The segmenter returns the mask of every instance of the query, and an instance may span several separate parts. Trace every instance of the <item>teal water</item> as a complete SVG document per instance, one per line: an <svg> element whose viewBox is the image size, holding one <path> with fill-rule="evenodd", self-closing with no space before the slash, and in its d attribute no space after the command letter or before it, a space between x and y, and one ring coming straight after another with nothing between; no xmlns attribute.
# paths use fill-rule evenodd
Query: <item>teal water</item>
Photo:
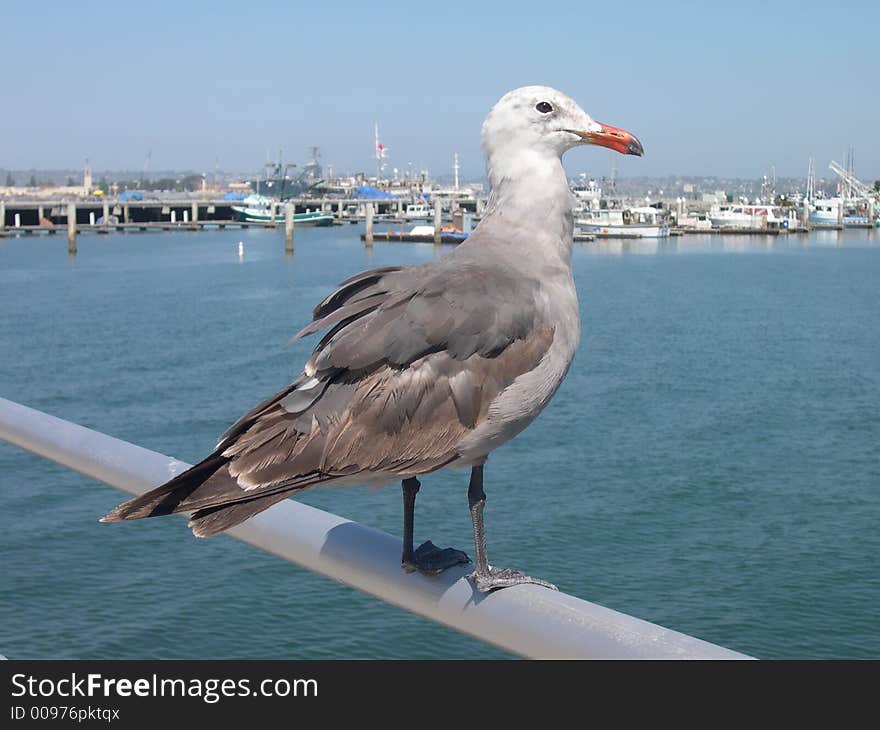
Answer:
<svg viewBox="0 0 880 730"><path fill-rule="evenodd" d="M861 230L799 238L687 237L659 245L639 242L577 245L572 259L582 305L583 343L567 379L548 409L524 434L494 453L486 468L487 524L491 560L549 579L566 592L762 658L880 657L880 448L880 236ZM295 256L285 257L281 235L260 230L80 236L78 256L69 259L63 238L0 238L0 395L192 463L207 453L225 428L245 410L297 375L312 342L283 345L308 319L311 308L337 281L368 266L431 261L432 245L378 243L368 255L352 227L298 230ZM179 518L103 526L95 520L125 498L122 493L0 442L0 653L11 658L493 658L501 652L223 537L196 541ZM425 477L416 513L416 537L472 550L465 473L446 472ZM399 489L313 491L301 500L400 535Z"/></svg>

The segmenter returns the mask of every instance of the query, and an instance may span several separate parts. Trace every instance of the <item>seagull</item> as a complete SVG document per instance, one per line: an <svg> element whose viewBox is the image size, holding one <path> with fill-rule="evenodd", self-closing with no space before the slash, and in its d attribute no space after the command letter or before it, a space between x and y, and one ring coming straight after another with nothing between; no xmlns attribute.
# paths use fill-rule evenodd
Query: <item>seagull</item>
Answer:
<svg viewBox="0 0 880 730"><path fill-rule="evenodd" d="M571 268L573 237L572 200L561 159L566 150L582 145L599 145L627 155L643 155L642 144L628 131L594 121L568 96L550 87L526 86L507 93L491 109L481 129L491 195L480 225L448 256L425 265L377 267L348 278L314 308L313 319L294 339L326 330L295 381L242 416L222 436L211 455L164 484L115 508L101 521L112 522L184 512L190 515L189 526L197 537L213 536L300 492L318 486L383 485L400 480L403 494L402 569L432 575L471 561L464 552L427 542L413 549L414 511L421 476L446 467L470 468L468 498L475 544L474 586L480 593L524 583L556 586L513 569L489 566L484 527L484 467L488 454L524 430L550 401L569 369L580 339L579 306Z"/></svg>

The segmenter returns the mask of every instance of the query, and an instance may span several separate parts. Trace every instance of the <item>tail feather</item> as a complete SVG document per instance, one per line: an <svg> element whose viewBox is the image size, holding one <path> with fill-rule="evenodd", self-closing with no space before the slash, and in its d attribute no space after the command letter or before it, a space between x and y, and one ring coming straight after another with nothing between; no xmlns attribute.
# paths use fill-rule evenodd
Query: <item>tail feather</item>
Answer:
<svg viewBox="0 0 880 730"><path fill-rule="evenodd" d="M290 481L266 486L262 494L253 494L242 489L226 468L229 459L216 453L161 486L121 504L99 521L104 522L117 522L184 512L192 512L189 525L197 537L205 537L217 534L245 520L293 494L315 484L333 478L319 473L308 474Z"/></svg>
<svg viewBox="0 0 880 730"><path fill-rule="evenodd" d="M226 530L244 521L290 496L293 492L302 491L298 487L285 491L235 503L202 509L193 513L188 525L196 537L210 537Z"/></svg>
<svg viewBox="0 0 880 730"><path fill-rule="evenodd" d="M169 514L179 511L178 507L200 486L229 460L217 454L211 456L158 487L128 501L118 506L99 521L104 522L114 522Z"/></svg>

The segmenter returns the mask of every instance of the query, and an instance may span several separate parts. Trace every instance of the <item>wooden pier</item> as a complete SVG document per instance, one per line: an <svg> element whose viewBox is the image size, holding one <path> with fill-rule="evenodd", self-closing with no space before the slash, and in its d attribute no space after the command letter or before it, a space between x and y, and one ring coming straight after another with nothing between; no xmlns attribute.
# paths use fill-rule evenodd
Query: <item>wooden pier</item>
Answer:
<svg viewBox="0 0 880 730"><path fill-rule="evenodd" d="M427 216L407 216L405 199L296 198L277 203L275 221L258 222L240 221L233 210L242 201L193 197L187 198L110 201L98 198L76 199L19 200L12 198L0 198L0 236L67 233L70 252L76 252L76 235L88 232L100 234L155 231L198 231L229 228L279 228L285 231L286 250L292 250L294 237L292 214L322 212L333 216L337 225L364 223L366 231L360 236L369 246L372 241L459 243L461 237L412 234L403 230L403 224L418 220L429 222L433 217L436 229L450 220L449 213L438 208L439 198ZM744 228L730 227L711 229L684 226L672 228L670 235L716 234L729 235L773 236L804 233L814 230L841 230L852 227L873 228L871 224L803 224L799 219L787 228L751 227ZM486 203L483 198L461 199L454 201L458 212L470 222L464 225L460 221L456 227L463 229L478 221ZM623 234L597 235L575 234L575 241L627 237ZM402 226L400 230L375 231L374 227L382 224Z"/></svg>
<svg viewBox="0 0 880 730"><path fill-rule="evenodd" d="M242 228L278 228L284 225L283 219L276 223L248 222L236 220L217 220L181 223L153 222L99 224L83 224L77 223L72 227L66 223L55 225L25 225L0 229L0 237L6 237L24 234L29 235L41 234L52 235L65 231L69 233L73 229L75 233L92 232L105 235L114 232L179 231L199 231L207 229Z"/></svg>
<svg viewBox="0 0 880 730"><path fill-rule="evenodd" d="M2 198L0 202L0 229L66 223L69 203L75 204L77 224L95 224L101 219L118 218L120 223L207 223L220 221L232 223L236 217L232 207L241 205L243 201L203 198L155 199L115 201L95 198L71 199L20 200L15 198ZM363 219L365 206L371 203L377 221L386 218L401 219L411 217L406 215L406 199L373 200L341 198L292 198L276 204L276 223L284 224L286 204L292 205L294 214L314 212L328 213L341 220ZM465 212L475 212L484 200L456 199L456 205Z"/></svg>

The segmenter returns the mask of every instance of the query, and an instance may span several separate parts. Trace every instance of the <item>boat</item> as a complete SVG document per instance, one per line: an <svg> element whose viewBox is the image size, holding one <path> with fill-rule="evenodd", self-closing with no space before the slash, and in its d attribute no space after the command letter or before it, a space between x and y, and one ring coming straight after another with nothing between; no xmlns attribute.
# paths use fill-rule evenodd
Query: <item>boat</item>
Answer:
<svg viewBox="0 0 880 730"><path fill-rule="evenodd" d="M784 228L788 226L788 219L781 207L772 205L733 203L712 205L709 212L709 218L713 228Z"/></svg>
<svg viewBox="0 0 880 730"><path fill-rule="evenodd" d="M816 198L812 204L809 216L809 222L815 226L836 226L841 223L840 208L842 202L840 198Z"/></svg>
<svg viewBox="0 0 880 730"><path fill-rule="evenodd" d="M239 205L230 206L237 220L244 222L265 223L273 222L279 224L285 223L285 214L283 208L279 208L280 203L275 199L260 195L251 195L244 198ZM320 211L312 211L294 214L294 225L299 226L328 226L333 225L334 219L333 215Z"/></svg>
<svg viewBox="0 0 880 730"><path fill-rule="evenodd" d="M579 207L599 209L602 196L602 191L595 179L587 179L586 174L582 173L578 180L570 182L569 186L576 202Z"/></svg>
<svg viewBox="0 0 880 730"><path fill-rule="evenodd" d="M712 227L711 221L707 213L696 211L683 211L683 215L676 218L676 224L679 228L696 232L707 232L711 231Z"/></svg>
<svg viewBox="0 0 880 730"><path fill-rule="evenodd" d="M459 242L463 241L468 237L468 233L453 225L448 224L442 226L440 230L442 242ZM408 234L413 240L420 240L429 238L433 240L435 230L433 225L417 225L412 227Z"/></svg>
<svg viewBox="0 0 880 730"><path fill-rule="evenodd" d="M408 204L405 209L405 217L411 219L416 218L423 219L427 219L433 216L433 210L429 208L427 204L423 203L415 203L413 204Z"/></svg>
<svg viewBox="0 0 880 730"><path fill-rule="evenodd" d="M670 228L661 210L648 206L621 208L586 209L575 211L575 225L579 233L602 238L661 238L670 236Z"/></svg>
<svg viewBox="0 0 880 730"><path fill-rule="evenodd" d="M434 243L434 225L415 225L407 233L401 229L398 231L390 230L374 232L373 237L374 241ZM440 233L440 242L458 244L465 240L470 234L452 226L442 226ZM360 236L361 240L365 240L366 236L364 232Z"/></svg>
<svg viewBox="0 0 880 730"><path fill-rule="evenodd" d="M836 227L842 224L845 227L869 227L877 225L877 221L869 221L868 209L873 209L873 204L869 205L869 201L852 200L848 202L843 200L839 197L819 198L814 199L809 217L810 223L815 226L823 226Z"/></svg>

